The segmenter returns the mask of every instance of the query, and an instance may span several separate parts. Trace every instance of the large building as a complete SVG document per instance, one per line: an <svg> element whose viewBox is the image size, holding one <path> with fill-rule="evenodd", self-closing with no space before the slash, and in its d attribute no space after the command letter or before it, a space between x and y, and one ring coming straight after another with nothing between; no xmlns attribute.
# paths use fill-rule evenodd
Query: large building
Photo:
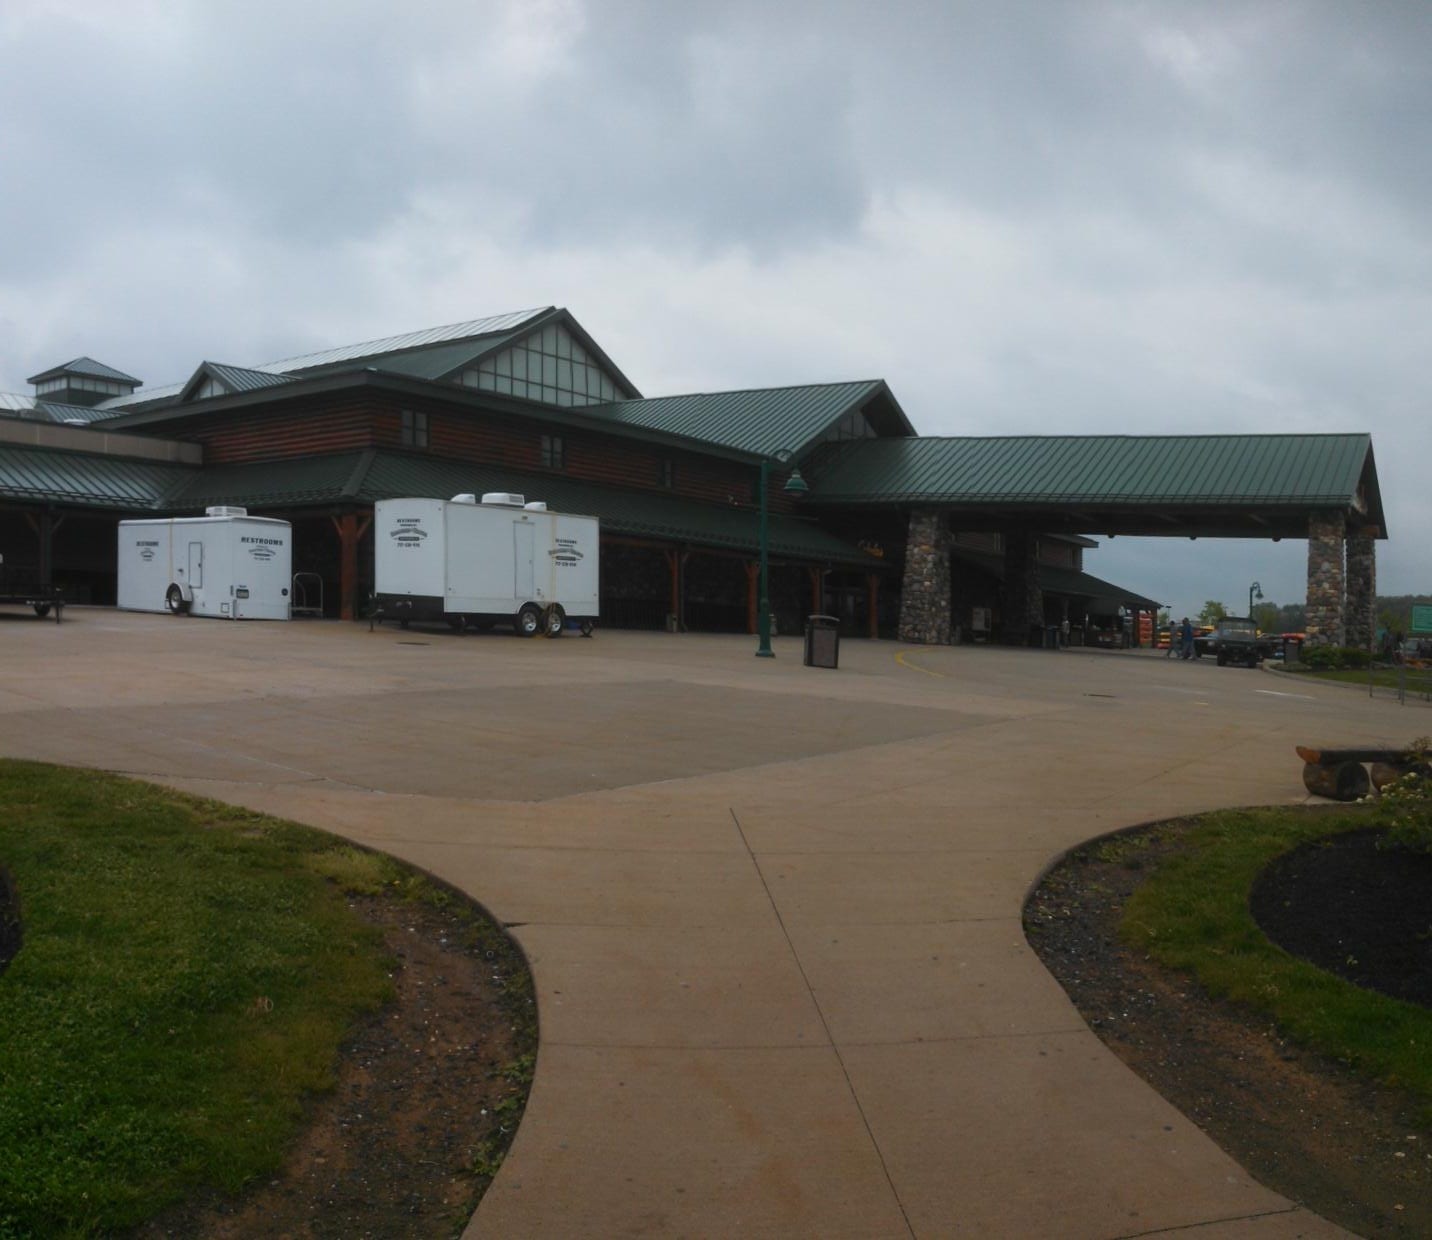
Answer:
<svg viewBox="0 0 1432 1240"><path fill-rule="evenodd" d="M307 600L344 619L360 615L372 586L375 500L502 490L601 518L602 621L611 626L754 632L762 478L770 505L771 607L781 631L794 631L809 612L839 614L846 633L934 643L986 638L1025 644L1068 618L1077 639L1111 641L1158 602L1084 572L1093 533L1309 539L1310 634L1317 640L1366 644L1372 640L1373 540L1386 536L1369 435L922 438L883 379L647 398L567 310L548 306L255 365L201 361L186 380L159 388L85 356L30 377L34 393L0 396L0 548L5 570L55 583L71 601L114 601L116 522L126 516L182 515L230 504L293 522L296 572L305 574ZM797 468L810 490L796 498L782 485Z"/></svg>

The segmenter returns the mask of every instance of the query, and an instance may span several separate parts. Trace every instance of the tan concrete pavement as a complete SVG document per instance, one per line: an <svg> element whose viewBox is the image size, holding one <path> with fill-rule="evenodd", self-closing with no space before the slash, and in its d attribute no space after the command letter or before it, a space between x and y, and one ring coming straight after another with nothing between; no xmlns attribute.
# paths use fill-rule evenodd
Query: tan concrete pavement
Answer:
<svg viewBox="0 0 1432 1240"><path fill-rule="evenodd" d="M243 625L70 608L64 625L0 621L0 753L100 766L303 820L397 854L465 889L510 927L533 963L542 1045L529 1109L509 1158L469 1229L472 1236L1134 1236L1169 1230L1210 1237L1332 1236L1341 1232L1260 1186L1102 1047L1028 948L1019 925L1023 896L1053 856L1093 835L1144 820L1220 806L1302 800L1295 741L1399 742L1426 728L1422 712L1334 688L1290 686L1271 675L1134 655L911 648L847 641L838 673L800 667L798 642L778 639L776 661L755 661L747 639L601 633L596 640L535 641L319 624Z"/></svg>

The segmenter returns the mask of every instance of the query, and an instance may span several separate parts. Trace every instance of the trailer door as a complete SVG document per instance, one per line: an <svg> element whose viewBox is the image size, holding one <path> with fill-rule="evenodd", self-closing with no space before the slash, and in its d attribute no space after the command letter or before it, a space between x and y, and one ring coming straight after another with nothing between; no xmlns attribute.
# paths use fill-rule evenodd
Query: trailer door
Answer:
<svg viewBox="0 0 1432 1240"><path fill-rule="evenodd" d="M188 545L188 564L187 577L189 586L193 589L203 588L203 542L191 541Z"/></svg>
<svg viewBox="0 0 1432 1240"><path fill-rule="evenodd" d="M535 529L533 523L520 521L513 524L514 546L514 596L519 605L533 598L534 582Z"/></svg>

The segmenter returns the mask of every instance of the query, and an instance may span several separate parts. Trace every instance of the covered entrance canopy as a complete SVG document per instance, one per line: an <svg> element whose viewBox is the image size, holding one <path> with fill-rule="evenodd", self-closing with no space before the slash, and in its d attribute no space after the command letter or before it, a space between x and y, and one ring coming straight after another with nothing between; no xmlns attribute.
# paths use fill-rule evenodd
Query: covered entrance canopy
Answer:
<svg viewBox="0 0 1432 1240"><path fill-rule="evenodd" d="M830 447L813 466L810 502L835 508L897 506L910 515L900 633L908 640L949 641L948 586L949 535L952 530L998 530L1005 533L1006 637L1017 641L1042 618L1042 601L1034 564L1034 535L1039 532L1180 537L1307 538L1309 542L1308 625L1309 641L1367 646L1373 638L1374 540L1387 535L1370 436L1366 434L919 438L869 440Z"/></svg>

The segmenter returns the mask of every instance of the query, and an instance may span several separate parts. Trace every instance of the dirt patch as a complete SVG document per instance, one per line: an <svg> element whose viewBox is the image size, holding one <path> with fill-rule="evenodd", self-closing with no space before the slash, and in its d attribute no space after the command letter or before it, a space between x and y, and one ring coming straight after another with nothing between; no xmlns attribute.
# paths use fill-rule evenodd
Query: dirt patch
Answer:
<svg viewBox="0 0 1432 1240"><path fill-rule="evenodd" d="M1384 833L1371 828L1305 844L1275 860L1255 884L1250 901L1253 915L1269 938L1289 952L1354 983L1406 1001L1432 1007L1432 856L1378 846Z"/></svg>
<svg viewBox="0 0 1432 1240"><path fill-rule="evenodd" d="M1091 848L1072 854L1046 878L1025 907L1025 926L1029 941L1092 1028L1111 1049L1264 1184L1362 1236L1410 1238L1432 1236L1432 1133L1420 1122L1418 1102L1399 1091L1367 1083L1337 1063L1302 1050L1281 1039L1270 1022L1206 995L1192 979L1168 971L1120 944L1116 931L1125 901L1158 862L1182 849L1192 823L1164 823L1122 838L1144 846L1110 850L1105 861Z"/></svg>
<svg viewBox="0 0 1432 1240"><path fill-rule="evenodd" d="M396 1001L364 1023L344 1047L334 1090L313 1103L308 1124L279 1174L236 1199L209 1194L185 1203L141 1229L142 1237L334 1237L455 1236L470 1217L509 1142L525 1103L536 1046L535 1017L526 967L515 947L470 907L454 901L449 907L365 896L349 901L362 918L381 928L395 963Z"/></svg>
<svg viewBox="0 0 1432 1240"><path fill-rule="evenodd" d="M0 973L4 972L9 963L19 951L22 940L22 924L20 918L18 895L6 869L0 865Z"/></svg>

